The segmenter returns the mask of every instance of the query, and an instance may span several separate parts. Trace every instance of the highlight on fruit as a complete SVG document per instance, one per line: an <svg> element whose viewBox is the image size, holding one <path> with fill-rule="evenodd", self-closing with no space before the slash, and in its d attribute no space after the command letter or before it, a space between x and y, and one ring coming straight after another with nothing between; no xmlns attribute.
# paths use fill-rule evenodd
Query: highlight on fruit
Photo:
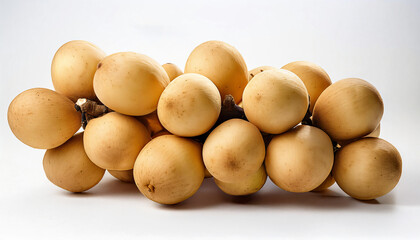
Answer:
<svg viewBox="0 0 420 240"><path fill-rule="evenodd" d="M87 41L75 40L62 45L54 55L51 66L51 78L54 89L34 88L23 91L12 100L8 108L7 117L11 131L21 142L33 148L46 150L43 161L45 176L56 186L70 192L87 191L99 184L106 171L122 184L135 184L141 193L155 203L171 205L185 201L198 192L203 181L210 181L220 189L220 193L238 197L258 193L264 186L268 177L280 189L294 193L323 192L336 183L349 196L362 201L379 198L389 193L398 185L402 172L402 161L400 153L391 143L379 137L381 129L389 127L381 123L384 110L383 100L378 90L368 81L354 77L335 81L317 64L306 61L293 61L282 66L262 65L249 69L238 49L223 41L207 41L192 49L184 65L169 63L162 64L143 53L121 52L108 55L97 46Z"/></svg>

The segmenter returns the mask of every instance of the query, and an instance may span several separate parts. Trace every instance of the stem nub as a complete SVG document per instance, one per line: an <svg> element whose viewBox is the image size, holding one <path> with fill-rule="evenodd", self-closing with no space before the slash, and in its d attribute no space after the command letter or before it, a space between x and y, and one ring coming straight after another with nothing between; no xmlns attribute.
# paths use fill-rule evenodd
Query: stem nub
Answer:
<svg viewBox="0 0 420 240"><path fill-rule="evenodd" d="M221 112L217 121L216 125L218 125L228 120L235 118L244 119L242 120L247 120L243 108L237 105L236 104L234 99L232 95L226 95L224 100L223 101L222 105Z"/></svg>
<svg viewBox="0 0 420 240"><path fill-rule="evenodd" d="M101 116L111 111L110 110L110 109L104 105L100 104L99 104L95 101L84 98L79 98L75 104L75 109L80 112L81 112L82 116L82 126L84 130L90 120Z"/></svg>

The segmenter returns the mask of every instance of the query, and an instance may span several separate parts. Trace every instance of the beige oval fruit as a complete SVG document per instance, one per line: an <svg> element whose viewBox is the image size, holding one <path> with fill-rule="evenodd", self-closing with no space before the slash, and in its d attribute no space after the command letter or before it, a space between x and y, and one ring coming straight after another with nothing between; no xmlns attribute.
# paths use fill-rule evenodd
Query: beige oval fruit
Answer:
<svg viewBox="0 0 420 240"><path fill-rule="evenodd" d="M136 118L142 122L146 127L149 131L151 135L152 136L160 132L165 130L161 123L160 123L159 119L157 115L157 111L155 111L151 113L143 116L137 116Z"/></svg>
<svg viewBox="0 0 420 240"><path fill-rule="evenodd" d="M348 78L336 82L330 86L321 94L316 103L313 112L313 124L323 129L334 141L340 141L360 138L374 131L381 119L383 114L384 108L381 96L374 86L364 80L355 78Z"/></svg>
<svg viewBox="0 0 420 240"><path fill-rule="evenodd" d="M243 58L236 48L230 45L221 41L208 41L201 44L194 49L188 58L185 67L185 73L198 73L210 79L217 87L220 93L222 99L224 99L226 95L232 95L238 104L241 100L243 91L248 82L248 72L247 67Z"/></svg>
<svg viewBox="0 0 420 240"><path fill-rule="evenodd" d="M304 83L310 97L310 110L312 113L315 103L320 95L326 88L332 84L331 80L328 74L318 65L311 62L305 61L296 61L285 65L282 68L290 71L296 74Z"/></svg>
<svg viewBox="0 0 420 240"><path fill-rule="evenodd" d="M170 81L171 81L177 77L183 74L182 70L179 67L172 63L165 63L167 64L163 64L162 66L165 70L168 75Z"/></svg>
<svg viewBox="0 0 420 240"><path fill-rule="evenodd" d="M397 149L390 143L382 139L368 137L351 143L341 148L336 154L333 172L333 176L340 188L349 195L354 198L362 200L369 200L377 198L386 194L392 190L397 184L401 176L402 168L402 162L401 157Z"/></svg>
<svg viewBox="0 0 420 240"><path fill-rule="evenodd" d="M249 81L258 74L267 70L272 70L279 69L274 67L268 66L261 66L256 68L255 68L249 71Z"/></svg>
<svg viewBox="0 0 420 240"><path fill-rule="evenodd" d="M267 70L255 76L249 83L244 90L242 102L245 114L249 121L258 127L262 132L273 134L280 134L290 129L302 121L307 111L309 102L307 92L304 84L295 74L286 70L281 69L277 70Z"/></svg>
<svg viewBox="0 0 420 240"><path fill-rule="evenodd" d="M98 64L106 55L102 50L90 42L79 40L75 40L66 43L59 48L55 54L52 62L51 69L52 82L56 91L68 97L74 102L76 102L78 98L82 98L95 99L96 97L93 87L93 80Z"/></svg>
<svg viewBox="0 0 420 240"><path fill-rule="evenodd" d="M146 143L151 140L150 134L144 125L133 117L120 114L116 112L110 112L100 117L90 120L85 130L84 139L84 146L87 154L92 161L97 165L102 168L110 170L126 170L133 169L134 163L140 151Z"/></svg>
<svg viewBox="0 0 420 240"><path fill-rule="evenodd" d="M254 173L253 173L238 181L230 183L223 182L219 180L215 179L214 179L216 184L221 190L227 194L237 196L249 195L258 192L264 185L266 181L267 177L267 176L264 165L263 165Z"/></svg>
<svg viewBox="0 0 420 240"><path fill-rule="evenodd" d="M131 52L119 52L106 57L98 64L98 68L95 74L94 81L94 90L99 100L108 107L122 114L137 116L148 114L156 110L159 98L162 92L169 82L169 78L162 66L158 64L155 60L145 55Z"/></svg>
<svg viewBox="0 0 420 240"><path fill-rule="evenodd" d="M188 137L197 136L203 134L212 128L219 116L221 109L221 98L216 86L207 78L201 75L193 73L188 73L180 76L172 81L163 92L159 100L157 111L159 119L165 129L174 134L180 136Z"/></svg>
<svg viewBox="0 0 420 240"><path fill-rule="evenodd" d="M75 110L73 102L66 97L52 90L41 88L34 88L25 91L18 95L10 104L8 110L8 122L11 129L15 136L23 143L34 148L47 149L58 147L64 143L76 133L81 126L81 114Z"/></svg>
<svg viewBox="0 0 420 240"><path fill-rule="evenodd" d="M114 177L123 182L132 183L134 183L133 169L128 169L130 170L108 170L109 173Z"/></svg>
<svg viewBox="0 0 420 240"><path fill-rule="evenodd" d="M332 186L335 182L335 180L332 175L332 173L330 173L326 179L325 179L323 183L311 191L318 192L320 192L325 190Z"/></svg>
<svg viewBox="0 0 420 240"><path fill-rule="evenodd" d="M88 157L85 152L83 144L83 132L75 135L62 145L56 148L47 150L44 156L43 163L43 168L48 179L57 186L71 192L82 192L91 188L100 182L104 174L105 170L95 165Z"/></svg>
<svg viewBox="0 0 420 240"><path fill-rule="evenodd" d="M265 162L267 174L276 185L285 190L291 192L307 192L312 190L319 186L327 177L330 173L334 162L334 156L332 143L328 135L318 128L306 125L301 125L289 131L274 137L269 144L267 150L267 154Z"/></svg>
<svg viewBox="0 0 420 240"><path fill-rule="evenodd" d="M205 141L203 148L203 159L206 167L212 176L223 182L232 182L239 181L249 175L256 172L261 166L264 160L265 154L265 147L263 139L258 129L252 124L244 120L238 119L231 119L221 124L212 131Z"/></svg>
<svg viewBox="0 0 420 240"><path fill-rule="evenodd" d="M163 204L175 204L183 201L192 196L199 188L204 178L204 167L201 154L201 144L197 143L190 139L178 137L174 135L165 135L153 139L144 147L138 156L134 168L134 176L136 184L141 193L151 200Z"/></svg>

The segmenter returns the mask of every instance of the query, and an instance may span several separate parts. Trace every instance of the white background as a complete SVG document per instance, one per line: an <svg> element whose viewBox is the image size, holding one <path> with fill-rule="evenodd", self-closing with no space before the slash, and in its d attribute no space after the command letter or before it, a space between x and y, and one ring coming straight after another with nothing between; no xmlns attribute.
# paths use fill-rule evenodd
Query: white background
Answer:
<svg viewBox="0 0 420 240"><path fill-rule="evenodd" d="M420 1L414 1L161 1L0 1L0 235L0 239L145 239L192 238L213 239L217 237L238 239L300 238L415 238L420 218L420 153L418 140L420 111ZM245 58L249 69L262 65L281 66L294 60L309 60L321 65L329 74L333 81L349 77L363 78L375 85L382 95L386 107L381 126L381 136L399 149L403 159L403 174L399 184L391 193L374 201L362 202L349 198L335 185L328 192L321 194L310 193L293 194L282 191L269 182L258 194L247 198L236 199L225 195L217 188L211 179L205 180L201 189L192 198L176 206L162 206L148 200L139 193L135 186L119 182L107 174L101 183L84 194L70 194L54 186L43 176L42 161L44 151L32 149L21 143L12 135L7 123L7 106L18 93L33 87L51 87L50 64L55 51L64 43L75 39L87 40L96 44L109 54L120 51L136 51L150 56L161 63L172 62L183 68L189 54L195 46L204 41L215 39L225 41L235 46Z"/></svg>

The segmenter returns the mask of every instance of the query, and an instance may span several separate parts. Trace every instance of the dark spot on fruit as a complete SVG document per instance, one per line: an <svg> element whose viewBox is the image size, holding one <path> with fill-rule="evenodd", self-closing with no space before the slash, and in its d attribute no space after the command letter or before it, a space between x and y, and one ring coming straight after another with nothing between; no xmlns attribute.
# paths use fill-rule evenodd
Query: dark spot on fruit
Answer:
<svg viewBox="0 0 420 240"><path fill-rule="evenodd" d="M238 169L238 166L236 162L234 161L228 161L227 164L230 169Z"/></svg>
<svg viewBox="0 0 420 240"><path fill-rule="evenodd" d="M98 70L102 65L102 63L100 62L97 67Z"/></svg>
<svg viewBox="0 0 420 240"><path fill-rule="evenodd" d="M174 106L174 105L173 101L169 100L168 100L166 104L166 108L168 109L172 109Z"/></svg>
<svg viewBox="0 0 420 240"><path fill-rule="evenodd" d="M148 191L149 192L154 193L155 189L155 187L153 185L149 184L147 185Z"/></svg>
<svg viewBox="0 0 420 240"><path fill-rule="evenodd" d="M240 167L237 161L236 160L235 156L234 156L230 154L229 153L226 157L226 168L232 171L236 171L236 170L240 169Z"/></svg>

